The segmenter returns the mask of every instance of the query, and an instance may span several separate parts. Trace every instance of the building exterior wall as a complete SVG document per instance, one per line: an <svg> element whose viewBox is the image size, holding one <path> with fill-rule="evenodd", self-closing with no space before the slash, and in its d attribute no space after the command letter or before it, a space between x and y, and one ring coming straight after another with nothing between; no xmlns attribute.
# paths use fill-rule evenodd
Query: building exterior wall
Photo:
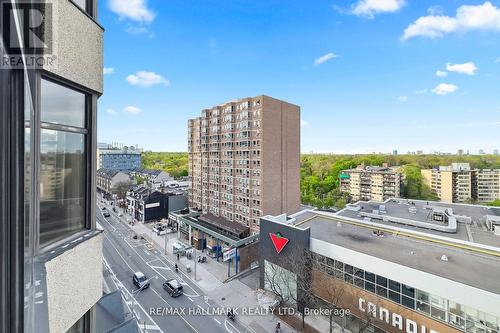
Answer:
<svg viewBox="0 0 500 333"><path fill-rule="evenodd" d="M500 169L496 169L492 170L485 169L483 170L477 170L477 201L482 202L491 202L496 200L500 200Z"/></svg>
<svg viewBox="0 0 500 333"><path fill-rule="evenodd" d="M339 307L347 309L358 318L367 322L387 332L395 333L406 332L415 332L411 329L407 329L408 324L411 328L416 327L416 332L424 333L422 326L426 328L426 332L455 333L460 331L452 327L399 305L376 295L354 286L320 271L313 270L312 277L313 288L315 295L328 302L333 300L337 300ZM394 315L401 316L401 329L393 320ZM368 308L368 303L372 303L377 309ZM388 314L383 310L388 310Z"/></svg>
<svg viewBox="0 0 500 333"><path fill-rule="evenodd" d="M98 168L101 168L113 170L130 170L141 167L141 153L134 153L122 152L118 153L114 151L110 152L100 150L99 155Z"/></svg>
<svg viewBox="0 0 500 333"><path fill-rule="evenodd" d="M26 182L24 197L24 235L17 247L24 248L24 276L15 276L24 286L17 301L10 304L23 307L24 320L17 323L18 330L6 330L10 332L65 332L77 323L84 324L84 332L93 332L92 317L94 305L102 295L102 237L95 227L95 191L97 120L97 100L103 91L103 29L96 21L96 0L80 1L58 0L44 3L45 9L52 7L53 24L43 24L53 29L44 31L44 42L54 42L53 54L58 58L53 66L46 62L42 68L26 68L18 93L17 105L21 105L25 112L19 112L25 127L24 137L25 145L16 148L25 153L24 164L18 169L25 170L24 175L19 175L20 182ZM64 117L66 103L72 104L71 110L80 121L73 122ZM78 98L75 105L64 98L68 92ZM69 147L70 143L76 143L80 148ZM89 10L78 7L83 2ZM54 207L59 207L60 211L55 212ZM42 19L50 19L49 14ZM34 3L24 2L28 6ZM17 206L22 207L23 201Z"/></svg>
<svg viewBox="0 0 500 333"><path fill-rule="evenodd" d="M77 6L70 1L62 0L53 1L55 10L54 14L56 24L52 35L56 38L55 42L57 59L57 64L53 66L45 64L43 69L78 84L93 90L99 93L103 93L103 29L80 10Z"/></svg>
<svg viewBox="0 0 500 333"><path fill-rule="evenodd" d="M206 213L211 213L249 226L253 233L257 233L259 226L259 217L269 213L276 214L284 212L295 212L299 210L300 200L300 108L264 95L230 102L202 111L202 116L188 121L189 172L191 179L191 187L189 197L189 205Z"/></svg>
<svg viewBox="0 0 500 333"><path fill-rule="evenodd" d="M449 203L467 203L472 201L485 202L491 202L500 198L500 169L479 169L475 170L467 169L453 169L453 167L441 167L438 169L426 169L420 170L426 184L428 184L441 201Z"/></svg>
<svg viewBox="0 0 500 333"><path fill-rule="evenodd" d="M45 263L47 275L47 288L48 314L50 332L57 333L64 333L96 303L102 297L102 285L103 281L102 270L102 233L81 244Z"/></svg>
<svg viewBox="0 0 500 333"><path fill-rule="evenodd" d="M263 214L278 215L284 213L292 214L299 210L300 202L300 107L268 97L263 98L262 141L262 179L261 184L262 188L261 201Z"/></svg>
<svg viewBox="0 0 500 333"><path fill-rule="evenodd" d="M341 170L340 181L340 188L342 192L349 194L352 201L365 200L372 200L381 202L392 197L400 197L401 195L402 173L398 170L377 170L363 169L360 167L359 169Z"/></svg>

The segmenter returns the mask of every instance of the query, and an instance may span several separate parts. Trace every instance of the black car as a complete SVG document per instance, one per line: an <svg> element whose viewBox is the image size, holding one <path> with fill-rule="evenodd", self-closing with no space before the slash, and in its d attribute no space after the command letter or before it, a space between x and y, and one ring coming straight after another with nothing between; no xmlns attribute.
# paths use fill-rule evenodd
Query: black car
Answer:
<svg viewBox="0 0 500 333"><path fill-rule="evenodd" d="M168 292L171 297L177 297L183 294L183 286L175 279L170 279L172 280L167 280L167 281L163 283L163 288Z"/></svg>
<svg viewBox="0 0 500 333"><path fill-rule="evenodd" d="M103 216L107 218L108 217L110 217L110 213L109 212L105 212L104 211Z"/></svg>
<svg viewBox="0 0 500 333"><path fill-rule="evenodd" d="M102 209L103 211L107 210L106 207L103 207Z"/></svg>
<svg viewBox="0 0 500 333"><path fill-rule="evenodd" d="M146 276L142 272L138 271L140 272L135 272L133 276L133 283L137 288L141 289L145 289L149 287L150 285L150 283Z"/></svg>

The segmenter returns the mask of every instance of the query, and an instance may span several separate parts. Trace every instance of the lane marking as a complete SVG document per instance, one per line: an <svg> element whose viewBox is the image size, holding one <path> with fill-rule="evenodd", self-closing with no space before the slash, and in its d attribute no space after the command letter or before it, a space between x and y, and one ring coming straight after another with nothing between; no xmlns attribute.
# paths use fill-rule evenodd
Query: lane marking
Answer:
<svg viewBox="0 0 500 333"><path fill-rule="evenodd" d="M133 295L118 278L113 270L104 257L103 256L103 260L108 270L111 274L111 275L113 282L121 292L125 299L125 302L130 311L136 314L137 319L141 318L140 317L136 312L136 310L131 308L128 304L130 302L130 305L133 303L138 305L143 312L150 321L155 324L155 330L157 330L163 333L165 333L158 325L137 300ZM123 291L127 292L130 298L131 298L135 301L134 302L130 301L127 301L129 299L125 296ZM142 333L142 329L140 327L141 331Z"/></svg>
<svg viewBox="0 0 500 333"><path fill-rule="evenodd" d="M216 318L212 318L220 325L221 325L221 322Z"/></svg>

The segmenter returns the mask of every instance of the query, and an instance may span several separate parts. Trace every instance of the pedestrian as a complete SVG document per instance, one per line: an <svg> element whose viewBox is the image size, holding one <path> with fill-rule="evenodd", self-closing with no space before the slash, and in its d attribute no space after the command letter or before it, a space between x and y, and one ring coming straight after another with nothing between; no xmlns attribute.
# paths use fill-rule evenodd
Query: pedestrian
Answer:
<svg viewBox="0 0 500 333"><path fill-rule="evenodd" d="M276 326L275 333L281 333L281 329L280 322L278 322Z"/></svg>
<svg viewBox="0 0 500 333"><path fill-rule="evenodd" d="M180 258L180 254L178 252L177 254L177 260L181 259Z"/></svg>

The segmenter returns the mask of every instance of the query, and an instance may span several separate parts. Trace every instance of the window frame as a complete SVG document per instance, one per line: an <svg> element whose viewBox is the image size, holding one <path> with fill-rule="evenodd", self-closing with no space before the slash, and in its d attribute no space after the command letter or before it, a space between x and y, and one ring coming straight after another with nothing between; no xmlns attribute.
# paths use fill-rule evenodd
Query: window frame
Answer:
<svg viewBox="0 0 500 333"><path fill-rule="evenodd" d="M95 147L96 139L96 123L97 103L98 93L76 83L46 71L38 71L34 79L37 88L33 89L34 99L34 119L30 119L33 123L31 127L34 133L32 140L35 142L32 145L34 152L33 156L37 165L33 179L36 184L36 191L32 197L33 202L36 214L34 216L33 226L35 245L35 254L45 253L71 239L77 238L91 230L95 229L95 195L94 191L95 185L95 175L96 151ZM62 239L44 244L40 244L40 200L39 185L41 133L42 129L47 129L82 134L84 135L84 141L85 193L84 197L85 201L84 222L81 230ZM41 121L41 104L42 96L41 91L42 79L50 82L81 93L85 95L84 118L84 128L67 125L49 123Z"/></svg>

